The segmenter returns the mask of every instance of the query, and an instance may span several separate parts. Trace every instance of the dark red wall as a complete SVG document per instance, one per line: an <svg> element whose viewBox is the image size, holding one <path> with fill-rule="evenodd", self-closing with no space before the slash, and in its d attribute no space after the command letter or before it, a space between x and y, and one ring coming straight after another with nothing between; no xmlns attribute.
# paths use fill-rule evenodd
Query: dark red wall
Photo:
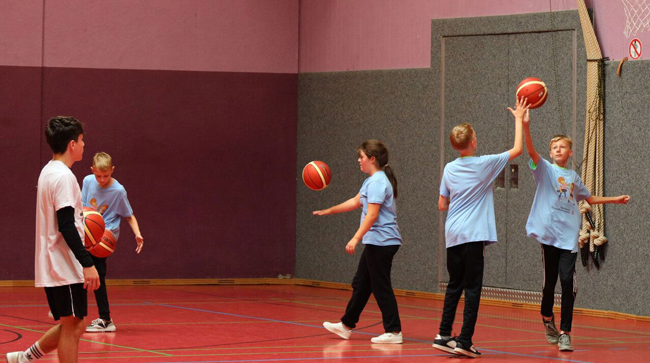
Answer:
<svg viewBox="0 0 650 363"><path fill-rule="evenodd" d="M39 67L0 67L1 169L4 175L0 182L3 198L0 251L0 279L33 279L35 193L38 173L52 155L41 135L43 126L49 117L56 115L73 115L86 125L86 151L83 160L72 167L80 182L89 172L93 154L101 150L110 153L116 166L114 177L124 184L145 239L145 248L139 256L135 254L135 241L128 225L124 220L117 251L109 260L108 278L170 278L267 277L293 273L295 258L295 187L297 104L297 74L291 74L45 68L42 75ZM41 76L45 87L41 99Z"/></svg>

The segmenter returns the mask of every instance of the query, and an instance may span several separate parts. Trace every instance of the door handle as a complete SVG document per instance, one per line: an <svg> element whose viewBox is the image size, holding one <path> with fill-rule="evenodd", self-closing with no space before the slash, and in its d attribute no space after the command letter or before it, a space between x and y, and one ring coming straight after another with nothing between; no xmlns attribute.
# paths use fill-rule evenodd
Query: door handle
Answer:
<svg viewBox="0 0 650 363"><path fill-rule="evenodd" d="M495 180L495 187L498 188L505 188L505 168L506 170L505 166L504 169L500 172Z"/></svg>
<svg viewBox="0 0 650 363"><path fill-rule="evenodd" d="M516 164L511 164L510 167L510 178L509 187L512 189L518 189L518 165Z"/></svg>

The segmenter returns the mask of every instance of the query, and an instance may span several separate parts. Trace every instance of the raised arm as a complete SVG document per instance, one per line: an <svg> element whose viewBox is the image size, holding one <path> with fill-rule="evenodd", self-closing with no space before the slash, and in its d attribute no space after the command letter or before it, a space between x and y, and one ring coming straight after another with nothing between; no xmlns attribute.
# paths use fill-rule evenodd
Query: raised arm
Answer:
<svg viewBox="0 0 650 363"><path fill-rule="evenodd" d="M623 195L615 197L611 197L593 196L593 195L588 198L584 199L590 204L627 204L630 198L629 195Z"/></svg>
<svg viewBox="0 0 650 363"><path fill-rule="evenodd" d="M322 210L313 211L313 215L327 215L346 212L351 211L357 209L361 207L360 198L360 194L357 194L356 196L338 205Z"/></svg>
<svg viewBox="0 0 650 363"><path fill-rule="evenodd" d="M515 110L509 107L508 106L508 110L512 113L515 118L515 133L514 144L513 148L509 150L510 155L509 160L511 160L522 154L523 150L522 129L522 125L524 117L527 114L529 105L527 103L527 99L523 98L516 100Z"/></svg>
<svg viewBox="0 0 650 363"><path fill-rule="evenodd" d="M523 122L523 127L527 151L534 164L537 165L540 159L540 156L536 150L534 146L532 138L529 127L530 118L529 114L529 110L527 110L524 117Z"/></svg>

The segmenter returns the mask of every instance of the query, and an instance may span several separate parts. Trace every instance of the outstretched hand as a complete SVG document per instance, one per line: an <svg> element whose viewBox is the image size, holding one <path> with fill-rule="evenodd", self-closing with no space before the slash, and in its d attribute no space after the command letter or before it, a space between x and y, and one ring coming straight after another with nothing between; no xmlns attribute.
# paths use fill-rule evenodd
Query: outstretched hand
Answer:
<svg viewBox="0 0 650 363"><path fill-rule="evenodd" d="M616 204L626 204L629 202L630 196L628 195L623 195L616 197L615 205Z"/></svg>
<svg viewBox="0 0 650 363"><path fill-rule="evenodd" d="M530 118L529 117L529 106L530 106L527 102L527 98L522 97L516 101L515 109L513 110L512 108L508 107L508 109L513 115L516 119L521 119L526 122L529 122Z"/></svg>
<svg viewBox="0 0 650 363"><path fill-rule="evenodd" d="M322 215L327 215L331 214L331 210L329 207L328 209L322 210L312 211L313 215L324 216Z"/></svg>

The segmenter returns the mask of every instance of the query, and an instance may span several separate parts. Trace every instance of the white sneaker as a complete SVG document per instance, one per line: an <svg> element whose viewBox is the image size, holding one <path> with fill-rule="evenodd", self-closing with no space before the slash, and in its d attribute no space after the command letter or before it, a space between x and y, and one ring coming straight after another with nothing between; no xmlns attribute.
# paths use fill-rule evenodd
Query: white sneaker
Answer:
<svg viewBox="0 0 650 363"><path fill-rule="evenodd" d="M328 322L324 322L323 325L327 330L333 333L338 335L340 337L347 340L350 339L351 334L352 330L347 329L341 322L333 324L333 323Z"/></svg>
<svg viewBox="0 0 650 363"><path fill-rule="evenodd" d="M389 332L381 335L377 337L373 337L371 340L372 343L383 344L399 344L403 343L402 333L401 332L396 334Z"/></svg>
<svg viewBox="0 0 650 363"><path fill-rule="evenodd" d="M99 318L94 320L93 320L90 325L87 326L86 331L87 332L115 332L116 330L116 326L114 325L112 320L106 323L103 319Z"/></svg>
<svg viewBox="0 0 650 363"><path fill-rule="evenodd" d="M6 359L7 363L21 363L21 359L23 352L12 352L6 354Z"/></svg>

